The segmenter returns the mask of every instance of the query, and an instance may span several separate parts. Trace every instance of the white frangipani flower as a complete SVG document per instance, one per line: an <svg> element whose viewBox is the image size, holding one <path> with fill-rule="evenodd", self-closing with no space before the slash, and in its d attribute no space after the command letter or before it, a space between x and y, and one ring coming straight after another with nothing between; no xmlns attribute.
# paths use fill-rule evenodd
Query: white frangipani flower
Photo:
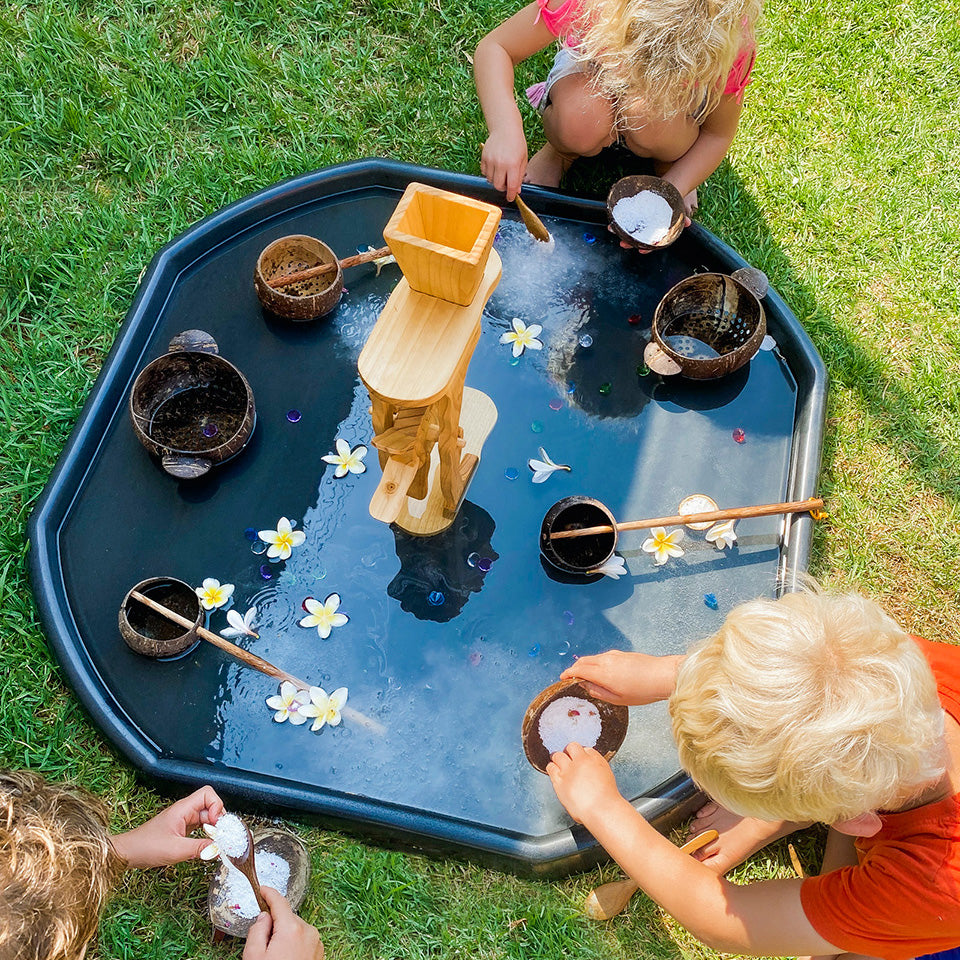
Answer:
<svg viewBox="0 0 960 960"><path fill-rule="evenodd" d="M532 483L544 483L554 472L561 471L566 471L570 472L573 469L568 465L554 463L542 446L538 450L541 459L532 458L528 460L528 466L533 472Z"/></svg>
<svg viewBox="0 0 960 960"><path fill-rule="evenodd" d="M341 438L337 438L335 442L337 452L325 455L321 459L325 462L337 465L334 474L334 478L343 478L347 473L360 474L367 470L363 460L367 453L367 446L360 444L351 449L348 443Z"/></svg>
<svg viewBox="0 0 960 960"><path fill-rule="evenodd" d="M542 325L536 324L527 325L518 318L513 318L511 322L512 330L502 334L499 340L500 344L512 344L512 352L514 357L519 357L528 348L532 350L541 350L543 346L542 342L537 338L542 330Z"/></svg>
<svg viewBox="0 0 960 960"><path fill-rule="evenodd" d="M286 680L281 683L279 695L272 696L266 700L267 706L275 712L273 720L279 723L289 720L292 725L302 725L309 717L302 712L302 707L309 702L309 695L306 691L300 690L291 682Z"/></svg>
<svg viewBox="0 0 960 960"><path fill-rule="evenodd" d="M329 695L321 687L311 687L309 691L311 702L300 709L302 713L315 718L311 727L311 731L319 731L324 725L337 726L341 721L341 711L347 700L348 692L346 687L339 688Z"/></svg>
<svg viewBox="0 0 960 960"><path fill-rule="evenodd" d="M306 539L304 531L293 530L291 521L282 516L277 523L277 530L262 530L258 532L258 537L270 546L266 556L271 559L276 558L283 560L289 559L293 548L302 544Z"/></svg>
<svg viewBox="0 0 960 960"><path fill-rule="evenodd" d="M241 636L248 636L259 639L259 635L254 628L257 611L256 606L251 606L242 617L237 609L228 610L226 615L229 626L220 630L220 635L230 640Z"/></svg>
<svg viewBox="0 0 960 960"><path fill-rule="evenodd" d="M233 584L221 584L219 580L212 578L207 578L202 581L202 586L194 589L201 602L203 609L208 610L218 609L229 602L235 588Z"/></svg>
<svg viewBox="0 0 960 960"><path fill-rule="evenodd" d="M611 558L605 562L602 566L591 572L600 573L615 580L627 574L625 559L616 553Z"/></svg>
<svg viewBox="0 0 960 960"><path fill-rule="evenodd" d="M327 639L330 635L332 628L345 625L349 618L338 611L341 601L339 594L331 593L322 603L314 598L308 597L303 601L303 605L309 614L298 622L301 627L316 627L321 639Z"/></svg>
<svg viewBox="0 0 960 960"><path fill-rule="evenodd" d="M664 527L657 527L651 530L652 536L644 541L641 547L643 551L654 554L654 561L657 566L664 564L669 557L683 557L684 551L678 544L683 537L683 530L679 528L668 535Z"/></svg>
<svg viewBox="0 0 960 960"><path fill-rule="evenodd" d="M726 547L732 547L737 541L737 535L734 529L735 520L729 520L714 525L705 535L706 540L715 544L718 550L722 550Z"/></svg>

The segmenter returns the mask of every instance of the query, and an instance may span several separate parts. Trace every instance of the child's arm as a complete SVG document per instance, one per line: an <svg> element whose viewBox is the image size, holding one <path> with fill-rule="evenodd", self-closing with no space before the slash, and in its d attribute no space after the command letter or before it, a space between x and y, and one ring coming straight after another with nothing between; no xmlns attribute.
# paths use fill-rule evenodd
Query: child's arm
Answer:
<svg viewBox="0 0 960 960"><path fill-rule="evenodd" d="M215 824L224 811L224 805L212 787L206 786L173 804L147 822L132 830L112 837L111 841L115 851L130 868L147 868L170 865L196 857L211 841L206 838L191 838L187 836L203 823Z"/></svg>
<svg viewBox="0 0 960 960"><path fill-rule="evenodd" d="M717 951L753 955L787 956L836 954L843 951L823 939L810 925L800 903L800 880L775 880L739 886L730 883L697 860L685 854L648 824L618 792L610 766L597 751L571 743L565 753L555 753L547 769L560 801L575 820L582 823L647 894L700 940Z"/></svg>
<svg viewBox="0 0 960 960"><path fill-rule="evenodd" d="M716 109L707 117L701 126L699 136L687 152L673 163L664 175L664 179L673 183L684 198L705 181L716 169L727 154L737 131L742 106L735 95L724 95Z"/></svg>
<svg viewBox="0 0 960 960"><path fill-rule="evenodd" d="M474 68L476 86L489 133L482 150L481 173L499 190L506 191L507 201L513 201L520 190L527 163L527 148L522 121L514 90L514 69L516 65L553 42L557 39L537 18L538 11L537 2L532 2L483 37L475 51Z"/></svg>
<svg viewBox="0 0 960 960"><path fill-rule="evenodd" d="M641 653L612 650L601 654L582 657L561 673L561 679L580 679L589 693L593 696L611 703L625 705L643 705L667 699L675 688L677 671L684 656L653 656Z"/></svg>

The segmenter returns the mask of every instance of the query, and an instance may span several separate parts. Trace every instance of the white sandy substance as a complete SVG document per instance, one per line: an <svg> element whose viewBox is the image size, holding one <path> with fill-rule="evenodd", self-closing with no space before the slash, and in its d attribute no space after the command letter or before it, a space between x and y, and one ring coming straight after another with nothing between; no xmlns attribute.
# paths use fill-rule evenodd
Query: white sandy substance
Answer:
<svg viewBox="0 0 960 960"><path fill-rule="evenodd" d="M592 702L581 698L568 696L559 698L548 705L540 715L538 730L545 749L551 754L563 751L569 743L576 742L585 747L594 747L598 741L601 733L602 724L598 709Z"/></svg>
<svg viewBox="0 0 960 960"><path fill-rule="evenodd" d="M613 206L613 215L619 226L636 240L651 245L659 243L670 229L673 213L669 203L658 194L648 190L644 190L637 194L622 198Z"/></svg>
<svg viewBox="0 0 960 960"><path fill-rule="evenodd" d="M216 844L225 855L236 857L242 856L247 851L248 841L247 830L243 823L235 814L225 813L218 818L216 825Z"/></svg>
<svg viewBox="0 0 960 960"><path fill-rule="evenodd" d="M228 873L222 888L221 898L230 911L245 919L255 918L261 913L254 893L248 879L237 869L228 863ZM286 896L290 872L290 864L277 854L270 851L258 850L255 854L255 869L261 886L269 886Z"/></svg>

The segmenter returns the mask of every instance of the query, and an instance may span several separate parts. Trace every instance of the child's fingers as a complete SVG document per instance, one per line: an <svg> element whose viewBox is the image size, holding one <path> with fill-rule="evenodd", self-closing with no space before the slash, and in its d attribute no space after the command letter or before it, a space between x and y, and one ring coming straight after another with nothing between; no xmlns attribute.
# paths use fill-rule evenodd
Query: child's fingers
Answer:
<svg viewBox="0 0 960 960"><path fill-rule="evenodd" d="M243 955L244 958L261 957L266 951L272 931L272 918L270 913L262 912L249 930Z"/></svg>

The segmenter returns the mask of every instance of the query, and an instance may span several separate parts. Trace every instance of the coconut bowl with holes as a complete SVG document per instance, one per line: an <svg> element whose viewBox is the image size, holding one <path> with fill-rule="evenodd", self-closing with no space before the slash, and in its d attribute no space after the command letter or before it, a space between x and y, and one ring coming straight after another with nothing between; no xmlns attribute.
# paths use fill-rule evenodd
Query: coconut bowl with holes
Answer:
<svg viewBox="0 0 960 960"><path fill-rule="evenodd" d="M343 290L343 273L338 259L331 248L316 238L304 235L290 235L275 240L264 249L258 258L254 275L254 285L263 308L273 315L295 321L307 321L319 318L332 311L339 301ZM270 281L325 264L336 265L331 271L279 288L272 287Z"/></svg>

